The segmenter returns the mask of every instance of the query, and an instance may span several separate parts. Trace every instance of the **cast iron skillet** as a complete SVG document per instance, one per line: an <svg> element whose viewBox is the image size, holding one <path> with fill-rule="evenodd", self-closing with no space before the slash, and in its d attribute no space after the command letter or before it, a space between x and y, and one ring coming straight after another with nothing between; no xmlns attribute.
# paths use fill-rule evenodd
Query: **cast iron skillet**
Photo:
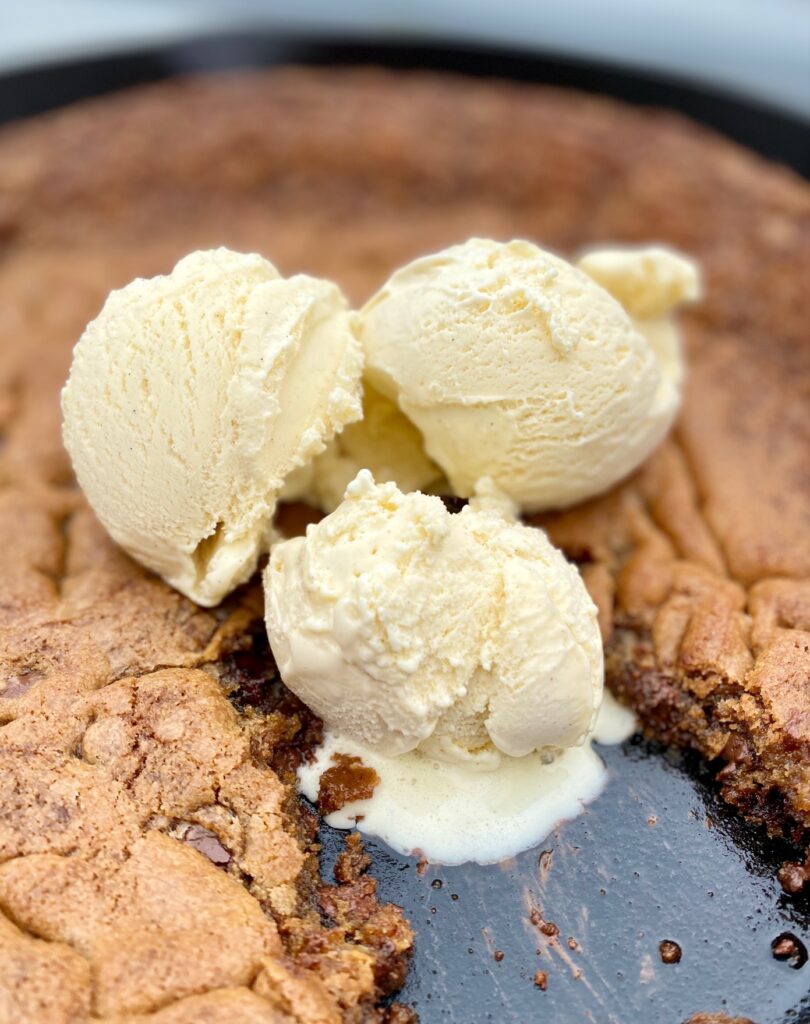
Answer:
<svg viewBox="0 0 810 1024"><path fill-rule="evenodd" d="M810 942L810 897L786 897L775 880L777 866L796 852L749 827L716 799L710 765L635 739L618 748L600 748L611 776L605 793L580 818L559 828L537 849L498 866L429 867L421 874L415 862L392 853L382 842L367 841L382 897L403 905L417 933L415 960L401 998L417 1009L424 1024L546 1021L555 1024L680 1024L696 1011L719 1011L752 1018L758 1024L810 1021L810 967L805 963ZM607 93L631 102L673 107L804 174L810 174L807 126L791 116L679 83L543 56L431 46L329 44L259 35L207 38L132 53L57 64L0 77L0 121L30 115L89 96L182 72L285 63L376 64L398 67L426 67L552 83ZM797 955L787 962L773 957L772 946L786 933L796 938ZM325 873L341 846L339 832L323 827ZM680 962L663 962L660 943L678 943ZM545 991L534 982L537 970L545 973Z"/></svg>

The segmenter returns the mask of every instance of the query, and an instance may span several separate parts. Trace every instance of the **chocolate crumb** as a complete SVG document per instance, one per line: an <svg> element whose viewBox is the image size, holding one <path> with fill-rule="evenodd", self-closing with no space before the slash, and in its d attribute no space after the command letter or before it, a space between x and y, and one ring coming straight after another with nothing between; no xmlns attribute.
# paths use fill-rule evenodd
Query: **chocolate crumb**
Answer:
<svg viewBox="0 0 810 1024"><path fill-rule="evenodd" d="M495 961L499 963L503 961L505 955L502 950L496 950L494 953L494 957Z"/></svg>
<svg viewBox="0 0 810 1024"><path fill-rule="evenodd" d="M682 955L682 950L678 943L672 940L662 940L659 944L659 952L661 961L666 964L675 964L680 962Z"/></svg>
<svg viewBox="0 0 810 1024"><path fill-rule="evenodd" d="M535 972L534 979L534 985L543 991L547 991L548 981L548 977L545 971L539 970Z"/></svg>
<svg viewBox="0 0 810 1024"><path fill-rule="evenodd" d="M559 935L559 927L554 922L548 921L550 922L543 922L540 926L540 931L545 935L549 937L554 937Z"/></svg>
<svg viewBox="0 0 810 1024"><path fill-rule="evenodd" d="M441 879L435 879L431 882L431 886L434 890L438 890L442 888L442 883Z"/></svg>
<svg viewBox="0 0 810 1024"><path fill-rule="evenodd" d="M567 939L567 945L570 950L575 951L579 950L579 944L575 938L569 936Z"/></svg>
<svg viewBox="0 0 810 1024"><path fill-rule="evenodd" d="M458 901L459 897L459 895L455 893L451 894L451 900L454 901Z"/></svg>

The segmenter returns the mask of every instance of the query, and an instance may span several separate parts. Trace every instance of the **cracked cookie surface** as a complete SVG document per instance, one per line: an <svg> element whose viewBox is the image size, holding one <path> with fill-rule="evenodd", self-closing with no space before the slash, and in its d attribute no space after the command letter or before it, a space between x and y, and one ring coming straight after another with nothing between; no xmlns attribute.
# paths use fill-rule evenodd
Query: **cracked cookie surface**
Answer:
<svg viewBox="0 0 810 1024"><path fill-rule="evenodd" d="M378 1000L401 984L411 934L397 909L378 905L362 853L350 845L333 887L318 879L311 820L290 795L297 745L318 726L272 687L273 665L255 633L262 612L255 589L245 588L220 608L202 611L131 562L107 539L77 492L61 442L58 397L74 342L111 288L167 269L192 248L221 244L265 253L284 271L333 276L359 303L407 259L475 235L526 236L569 255L596 242L666 241L695 256L705 266L707 299L684 319L689 370L684 409L674 435L634 477L599 500L541 522L579 566L600 610L610 685L636 707L653 734L720 759L722 793L748 816L805 845L810 819L810 357L803 292L810 273L810 196L804 182L677 117L554 90L371 70L294 70L173 81L78 106L0 131L0 648L0 945L7 968L0 977L0 1019L45 1022L279 1022L404 1020Z"/></svg>

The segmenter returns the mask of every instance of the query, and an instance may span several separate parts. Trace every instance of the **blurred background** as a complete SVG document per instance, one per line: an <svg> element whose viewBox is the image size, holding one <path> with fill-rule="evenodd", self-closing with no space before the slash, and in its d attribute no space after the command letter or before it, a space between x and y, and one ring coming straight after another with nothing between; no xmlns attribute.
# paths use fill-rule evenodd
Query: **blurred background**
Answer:
<svg viewBox="0 0 810 1024"><path fill-rule="evenodd" d="M592 60L705 86L810 120L810 0L610 0L568 0L550 5L540 0L360 0L152 0L31 0L13 4L6 0L0 15L0 74L50 62L173 42L195 36L256 31L288 35L312 35L322 39L423 44L436 41L457 46L480 45Z"/></svg>

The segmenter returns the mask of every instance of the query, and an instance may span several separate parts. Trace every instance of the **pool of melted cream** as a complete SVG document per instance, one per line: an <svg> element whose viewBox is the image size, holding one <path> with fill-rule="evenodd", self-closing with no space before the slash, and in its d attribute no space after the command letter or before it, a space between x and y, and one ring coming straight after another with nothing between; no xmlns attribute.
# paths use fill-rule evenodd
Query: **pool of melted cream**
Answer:
<svg viewBox="0 0 810 1024"><path fill-rule="evenodd" d="M371 798L352 802L324 818L328 825L341 829L356 828L362 833L379 837L398 853L425 857L430 862L452 865L466 862L493 863L537 845L561 822L578 816L586 805L599 796L607 781L607 772L591 741L614 745L631 736L638 726L635 716L606 691L591 738L581 747L565 749L552 759L538 752L521 758L504 757L498 769L487 771L468 765L439 762L416 751L391 759L345 738L327 732L313 762L299 769L300 791L309 799L316 802L320 778L337 752L357 756L376 771L381 779Z"/></svg>

